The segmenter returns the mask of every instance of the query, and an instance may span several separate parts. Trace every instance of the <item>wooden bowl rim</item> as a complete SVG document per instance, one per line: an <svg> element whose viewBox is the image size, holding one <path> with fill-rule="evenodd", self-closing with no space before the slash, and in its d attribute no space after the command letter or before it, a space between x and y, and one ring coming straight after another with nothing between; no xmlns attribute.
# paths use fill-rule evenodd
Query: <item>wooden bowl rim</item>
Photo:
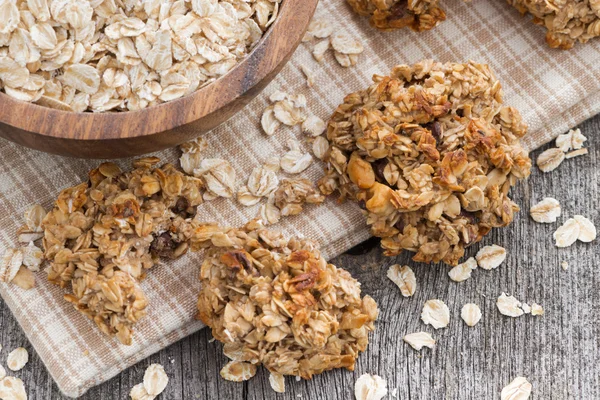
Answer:
<svg viewBox="0 0 600 400"><path fill-rule="evenodd" d="M233 102L265 78L283 62L291 52L295 50L303 37L310 21L302 28L294 32L287 31L287 23L295 18L294 10L298 7L313 7L312 14L319 0L283 0L280 5L279 13L276 19L249 54L239 62L226 74L209 84L184 97L136 111L100 112L73 112L55 109L15 99L0 91L0 122L43 136L86 141L94 141L106 139L121 139L148 136L173 129L198 120L217 111ZM269 64L269 68L257 69L258 73L252 75L249 81L244 81L244 90L240 92L226 93L224 97L220 97L218 101L204 102L207 106L199 115L193 111L193 105L203 102L212 93L218 93L217 89L245 76L239 74L249 70L253 70L253 66L264 61L260 54L269 54L269 48L285 43L274 51L275 56ZM125 128L132 119L147 119L149 115L159 110L162 117L159 121L152 120L151 128L144 127L136 132L132 132ZM71 119L74 124L87 126L90 130L84 134L77 128L68 132L54 130L52 121L59 120L63 121ZM279 42L271 39L283 34L290 35L288 40ZM173 114L184 116L177 118L168 118ZM38 122L32 126L32 114ZM111 128L108 132L105 127ZM55 124L60 127L62 123Z"/></svg>

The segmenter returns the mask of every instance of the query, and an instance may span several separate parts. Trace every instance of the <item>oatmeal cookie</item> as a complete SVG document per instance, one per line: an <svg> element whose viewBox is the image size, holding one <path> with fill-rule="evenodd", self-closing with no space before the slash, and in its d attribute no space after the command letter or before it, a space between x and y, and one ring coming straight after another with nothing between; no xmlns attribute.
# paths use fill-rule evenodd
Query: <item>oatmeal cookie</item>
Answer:
<svg viewBox="0 0 600 400"><path fill-rule="evenodd" d="M508 196L509 189L516 181L529 175L532 163L518 141L526 132L526 126L517 110L502 104L501 85L487 65L470 62L466 64L442 63L427 60L411 66L403 65L395 67L389 76L374 76L374 84L365 90L348 95L334 113L328 124L327 137L331 145L325 157L327 174L319 181L319 187L325 195L338 190L342 199L350 198L359 202L363 208L373 234L381 238L387 255L396 255L405 250L416 252L414 261L429 262L443 261L454 266L463 255L465 247L479 240L493 228L508 225L519 208Z"/></svg>
<svg viewBox="0 0 600 400"><path fill-rule="evenodd" d="M258 222L252 222L242 229L233 229L214 235L201 268L202 289L198 301L198 317L212 329L213 336L224 344L224 352L232 360L264 365L271 373L300 376L307 379L326 370L344 367L352 371L359 352L364 351L368 343L368 333L373 330L378 311L376 303L369 295L361 298L360 285L347 271L327 263L311 240L285 239L281 233L264 229Z"/></svg>
<svg viewBox="0 0 600 400"><path fill-rule="evenodd" d="M413 30L418 32L432 29L440 22L445 20L446 16L444 11L439 6L439 0L346 0L358 14L370 17L370 24L374 27L381 30L388 31L409 27Z"/></svg>
<svg viewBox="0 0 600 400"><path fill-rule="evenodd" d="M585 43L590 39L595 37L600 36L600 1L596 0L508 0L508 3L512 5L519 10L522 14L529 13L533 16L533 22L546 28L546 41L552 48L569 49L573 47L576 42Z"/></svg>
<svg viewBox="0 0 600 400"><path fill-rule="evenodd" d="M161 257L176 258L185 253L190 246L201 242L203 226L193 219L197 205L202 202L203 181L185 175L169 164L157 167L159 159L152 157L134 161L132 172L123 172L114 163L104 163L90 172L88 182L63 190L59 195L54 207L43 219L45 257L50 261L48 277L51 282L62 287L71 286L72 294L65 295L65 299L94 321L104 333L116 336L124 344L131 344L133 324L146 314L147 299L138 283L145 277L145 271L154 266Z"/></svg>

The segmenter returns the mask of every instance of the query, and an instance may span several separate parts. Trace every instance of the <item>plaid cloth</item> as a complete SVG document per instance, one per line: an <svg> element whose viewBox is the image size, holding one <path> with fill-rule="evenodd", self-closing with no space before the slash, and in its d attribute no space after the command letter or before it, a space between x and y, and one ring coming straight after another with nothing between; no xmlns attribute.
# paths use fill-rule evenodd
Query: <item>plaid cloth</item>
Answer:
<svg viewBox="0 0 600 400"><path fill-rule="evenodd" d="M600 41L594 41L570 51L551 50L545 45L543 29L534 25L502 0L478 0L468 4L458 1L448 2L447 20L432 31L418 34L406 30L389 33L378 32L370 28L366 19L353 14L344 0L323 0L316 13L336 24L336 31L361 38L365 48L357 66L349 69L340 68L330 51L322 64L315 63L311 55L312 44L302 44L282 72L260 96L233 118L205 136L209 144L206 157L221 157L231 161L238 174L238 183L243 183L252 167L262 164L269 155L283 155L288 139L300 136L299 129L283 128L272 137L265 136L260 129L260 115L268 103L267 96L277 89L294 94L303 92L313 113L326 119L346 94L368 86L374 73L387 73L395 64L413 63L425 58L462 62L470 59L490 64L503 84L506 102L520 110L530 127L530 132L523 142L528 149L535 148L600 111ZM63 300L64 290L48 283L43 273L37 274L37 287L26 292L13 285L0 285L0 292L63 393L75 397L157 351L203 327L194 318L199 284L197 275L203 254L188 254L179 260L154 267L142 285L150 301L149 315L137 325L133 346L123 346L115 339L103 336L92 323ZM0 139L0 251L15 245L17 228L23 224L22 215L29 204L40 203L49 209L59 190L87 179L87 173L98 161L69 159L36 152ZM340 205L329 199L323 206L308 206L301 215L284 219L278 227L290 234L301 234L320 241L327 256L335 256L370 236L357 206L349 203ZM206 219L234 227L257 215L257 207L243 207L230 200L219 199L202 205L199 212ZM304 63L316 73L316 87L308 89L300 67ZM322 165L316 161L303 175L315 181L322 172ZM177 162L178 150L172 149L156 154L166 161ZM119 160L121 167L128 168L131 160Z"/></svg>

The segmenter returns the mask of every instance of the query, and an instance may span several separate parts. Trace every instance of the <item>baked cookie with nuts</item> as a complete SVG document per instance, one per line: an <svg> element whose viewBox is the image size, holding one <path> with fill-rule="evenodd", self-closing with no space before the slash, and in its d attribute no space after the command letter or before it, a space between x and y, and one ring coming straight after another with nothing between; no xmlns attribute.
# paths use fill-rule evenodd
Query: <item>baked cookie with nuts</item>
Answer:
<svg viewBox="0 0 600 400"><path fill-rule="evenodd" d="M492 228L507 226L519 208L508 196L510 187L530 174L531 161L518 140L528 131L517 110L503 104L501 85L487 65L471 62L464 64L435 62L426 60L412 66L400 65L394 68L389 76L374 76L374 83L366 89L348 95L335 111L328 124L327 137L330 145L325 157L327 174L319 181L319 188L325 195L338 191L342 199L349 198L361 204L373 234L379 237L387 255L396 255L405 250L415 252L414 260L422 262L444 262L455 266L468 246L482 239Z"/></svg>
<svg viewBox="0 0 600 400"><path fill-rule="evenodd" d="M116 336L122 344L131 344L134 324L145 316L148 301L139 283L160 258L177 258L196 245L200 246L206 239L206 229L212 229L195 221L196 206L201 203L204 184L200 179L185 175L169 163L158 167L159 159L154 156L133 161L133 170L124 173L115 163L104 163L90 172L88 181L61 191L52 210L44 218L42 224L44 231L43 243L46 259L50 261L48 277L52 283L73 289L64 298L96 323L103 333Z"/></svg>
<svg viewBox="0 0 600 400"><path fill-rule="evenodd" d="M348 272L329 263L322 257L313 241L293 238L288 239L278 232L264 229L260 223L252 221L242 229L232 229L213 235L202 266L200 275L202 286L198 301L198 318L212 329L213 336L224 344L224 354L236 362L264 365L272 374L293 375L309 379L315 374L335 368L345 368L353 370L358 354L367 348L368 335L374 328L374 322L378 315L378 307L370 296L361 297L360 285Z"/></svg>
<svg viewBox="0 0 600 400"><path fill-rule="evenodd" d="M418 32L432 29L440 22L445 20L446 16L444 12L439 6L439 0L347 0L356 13L370 17L370 24L374 27L381 30L388 31L399 29L407 27Z"/></svg>
<svg viewBox="0 0 600 400"><path fill-rule="evenodd" d="M538 0L508 0L508 3L515 7L523 14L528 13L533 16L533 23L546 27L546 40L551 48L569 49L573 47L576 42L584 43L592 38L600 36L600 0L562 0L558 1Z"/></svg>

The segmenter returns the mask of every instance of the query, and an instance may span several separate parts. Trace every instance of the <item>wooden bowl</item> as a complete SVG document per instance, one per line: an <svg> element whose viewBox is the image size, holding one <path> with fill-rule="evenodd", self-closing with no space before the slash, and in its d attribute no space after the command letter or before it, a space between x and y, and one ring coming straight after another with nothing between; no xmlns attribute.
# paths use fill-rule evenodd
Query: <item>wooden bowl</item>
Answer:
<svg viewBox="0 0 600 400"><path fill-rule="evenodd" d="M279 16L250 54L228 73L214 82L183 98L138 111L128 112L80 113L61 111L14 99L0 92L0 136L17 143L40 151L81 158L116 158L143 154L175 146L192 139L226 121L253 99L279 72L292 55L303 37L319 0L283 0Z"/></svg>

